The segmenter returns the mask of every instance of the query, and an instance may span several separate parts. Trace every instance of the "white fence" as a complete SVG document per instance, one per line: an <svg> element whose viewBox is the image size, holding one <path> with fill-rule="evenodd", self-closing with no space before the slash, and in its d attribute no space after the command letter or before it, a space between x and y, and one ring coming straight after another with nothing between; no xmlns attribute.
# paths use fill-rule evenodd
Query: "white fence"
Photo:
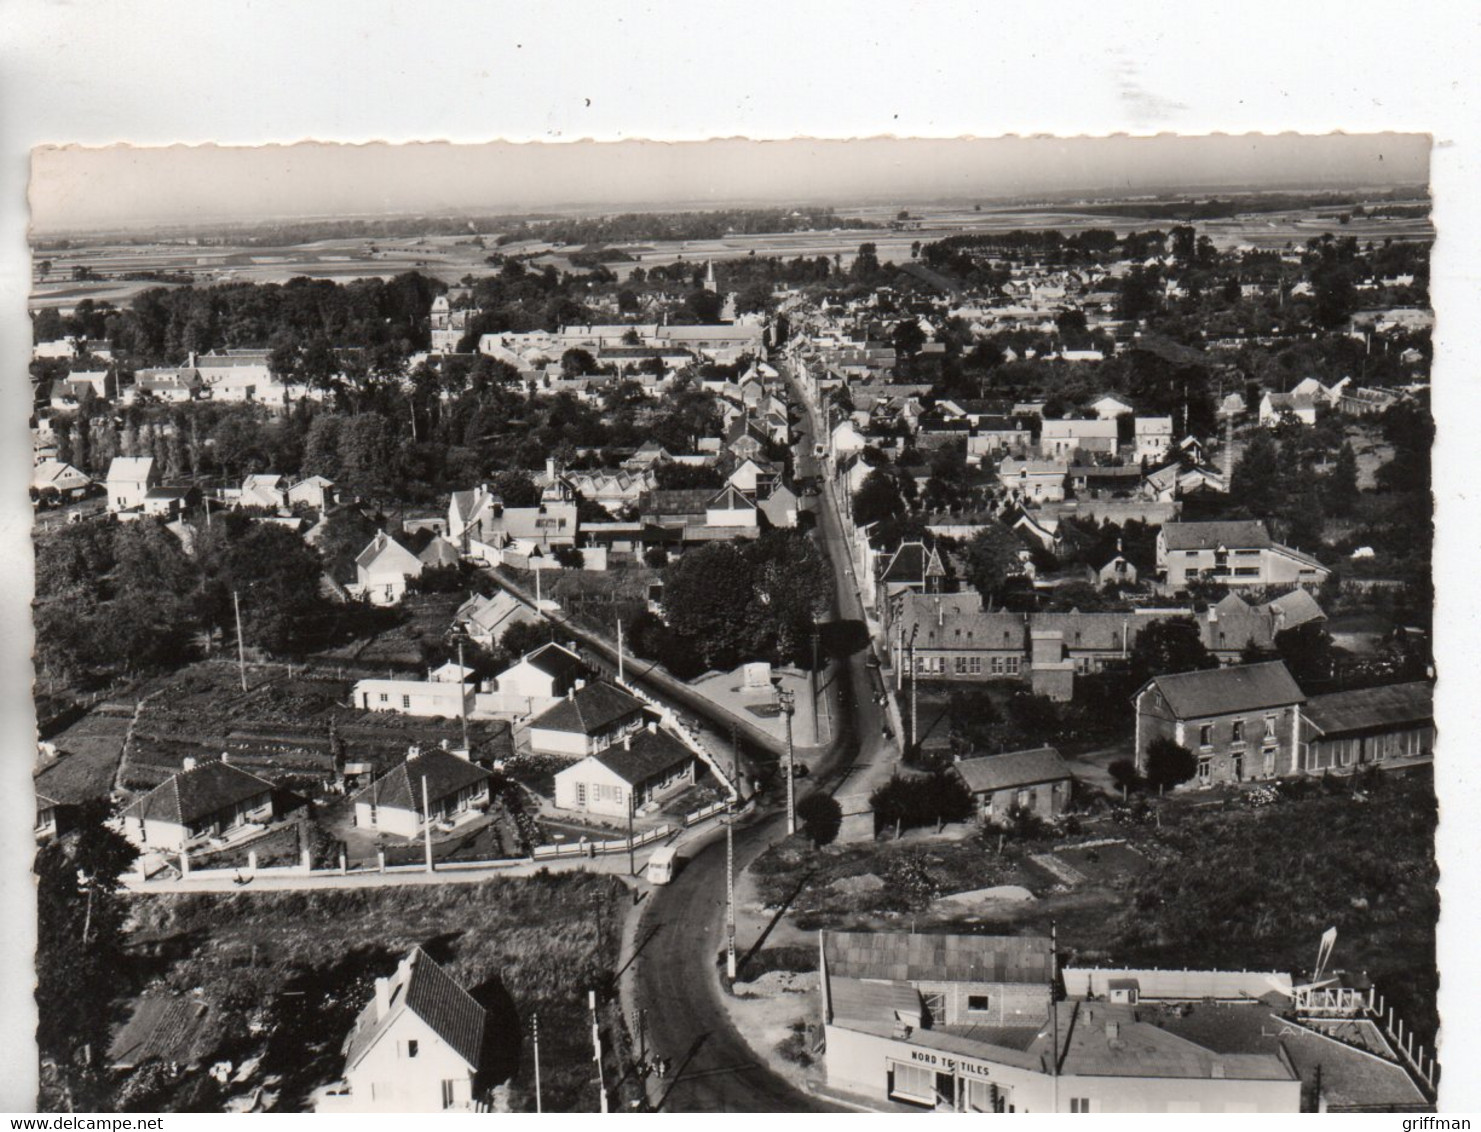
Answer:
<svg viewBox="0 0 1481 1132"><path fill-rule="evenodd" d="M1274 991L1290 997L1293 981L1288 973L1256 971L1216 971L1064 967L1062 974L1065 988L1070 995L1089 994L1102 997L1108 994L1110 980L1136 979L1139 999L1196 1001L1208 998L1224 1000L1242 1000L1260 997Z"/></svg>

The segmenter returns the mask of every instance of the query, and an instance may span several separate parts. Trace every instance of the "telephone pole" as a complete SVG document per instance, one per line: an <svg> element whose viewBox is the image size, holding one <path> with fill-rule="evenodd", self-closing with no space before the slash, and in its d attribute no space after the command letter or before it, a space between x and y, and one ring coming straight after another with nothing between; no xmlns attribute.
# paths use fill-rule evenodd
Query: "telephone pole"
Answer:
<svg viewBox="0 0 1481 1132"><path fill-rule="evenodd" d="M463 750L471 756L471 749L469 743L467 704L466 671L464 664L464 634L460 631L457 636L460 695L460 710Z"/></svg>
<svg viewBox="0 0 1481 1132"><path fill-rule="evenodd" d="M594 1047L594 1059L597 1065L600 1096L600 1111L605 1114L609 1111L609 1103L605 1084L602 1054L602 1044L599 1025L595 990L589 990L589 1007L592 1019L592 1035Z"/></svg>
<svg viewBox="0 0 1481 1132"><path fill-rule="evenodd" d="M241 688L244 693L248 691L248 687L245 669L245 660L239 597L238 591L234 589L233 595L239 664L239 669Z"/></svg>
<svg viewBox="0 0 1481 1132"><path fill-rule="evenodd" d="M780 677L773 677L777 684L776 691L779 709L784 719L786 731L787 757L786 765L787 787L787 819L789 836L796 833L796 801L795 756L793 739L792 716L795 709L794 705L795 693L780 687Z"/></svg>
<svg viewBox="0 0 1481 1132"><path fill-rule="evenodd" d="M431 831L431 817L428 799L428 788L427 779L424 773L421 779L424 823L424 841L426 870L429 874L434 871Z"/></svg>
<svg viewBox="0 0 1481 1132"><path fill-rule="evenodd" d="M623 644L623 627L622 622L619 618L617 621L617 656L618 668L617 675L619 683L623 683L625 679L624 657Z"/></svg>
<svg viewBox="0 0 1481 1132"><path fill-rule="evenodd" d="M734 871L734 854L733 829L736 800L739 794L738 749L738 729L732 724L731 733L733 789L725 820L726 840L726 891L727 909L726 932L726 967L728 979L733 983L737 976Z"/></svg>
<svg viewBox="0 0 1481 1132"><path fill-rule="evenodd" d="M911 689L911 705L910 709L911 723L910 745L913 752L916 746L918 731L917 723L918 715L918 674L914 649L916 635L919 625L912 625L912 630L909 643L909 658Z"/></svg>
<svg viewBox="0 0 1481 1132"><path fill-rule="evenodd" d="M538 1012L532 1014L532 1029L534 1073L537 1113L543 1112L542 1101L540 1063Z"/></svg>

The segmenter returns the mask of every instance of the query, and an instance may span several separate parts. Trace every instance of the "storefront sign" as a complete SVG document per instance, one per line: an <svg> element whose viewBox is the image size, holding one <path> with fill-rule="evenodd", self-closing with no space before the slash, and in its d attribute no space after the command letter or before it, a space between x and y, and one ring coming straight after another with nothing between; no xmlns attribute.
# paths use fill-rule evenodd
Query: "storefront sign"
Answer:
<svg viewBox="0 0 1481 1132"><path fill-rule="evenodd" d="M918 1063L929 1066L941 1072L952 1072L960 1075L985 1079L992 1079L992 1067L986 1064L963 1060L926 1051L911 1050L911 1059Z"/></svg>

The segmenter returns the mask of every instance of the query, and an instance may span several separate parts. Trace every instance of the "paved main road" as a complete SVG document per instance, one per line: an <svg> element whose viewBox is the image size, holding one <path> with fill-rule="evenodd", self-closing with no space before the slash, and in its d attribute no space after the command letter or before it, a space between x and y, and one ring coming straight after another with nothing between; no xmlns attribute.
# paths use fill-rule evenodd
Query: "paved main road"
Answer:
<svg viewBox="0 0 1481 1132"><path fill-rule="evenodd" d="M725 857L723 836L713 836L697 847L671 885L657 889L637 930L637 1005L645 1010L651 1047L673 1066L660 1106L663 1111L700 1112L731 1111L773 1112L841 1110L802 1092L766 1068L732 1025L720 999L719 966L724 945ZM884 712L875 700L879 678L866 666L867 647L840 662L838 743L815 767L807 789L846 793L857 766L888 760L892 752L881 736ZM820 498L819 527L834 575L834 617L862 622L862 611L847 562L841 526L827 492ZM773 811L759 814L736 834L737 868L744 868L772 842L785 835L784 816ZM812 429L804 417L798 448L810 452ZM740 955L756 941L739 939Z"/></svg>

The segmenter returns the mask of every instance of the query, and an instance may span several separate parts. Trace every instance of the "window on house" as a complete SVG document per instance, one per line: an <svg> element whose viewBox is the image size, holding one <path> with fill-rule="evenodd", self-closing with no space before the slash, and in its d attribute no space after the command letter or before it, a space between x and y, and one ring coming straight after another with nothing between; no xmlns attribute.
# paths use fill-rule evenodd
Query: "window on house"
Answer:
<svg viewBox="0 0 1481 1132"><path fill-rule="evenodd" d="M418 1056L419 1050L419 1042L415 1039L411 1039L406 1042L406 1050L408 1058L414 1058Z"/></svg>
<svg viewBox="0 0 1481 1132"><path fill-rule="evenodd" d="M976 656L969 658L969 673L972 675L978 675L982 674L982 658Z"/></svg>
<svg viewBox="0 0 1481 1132"><path fill-rule="evenodd" d="M585 806L587 799L587 785L584 783L576 783L576 800L578 805Z"/></svg>
<svg viewBox="0 0 1481 1132"><path fill-rule="evenodd" d="M411 706L411 697L408 695L402 695L402 706L403 710L409 710Z"/></svg>
<svg viewBox="0 0 1481 1132"><path fill-rule="evenodd" d="M1005 657L1006 674L1015 676L1019 674L1021 657L1016 656Z"/></svg>
<svg viewBox="0 0 1481 1132"><path fill-rule="evenodd" d="M379 701L382 703L386 703L389 699L389 695L386 693L381 693L379 696Z"/></svg>
<svg viewBox="0 0 1481 1132"><path fill-rule="evenodd" d="M1195 580L1199 577L1200 571L1196 566L1192 568L1186 568L1184 571L1184 576L1185 580Z"/></svg>
<svg viewBox="0 0 1481 1132"><path fill-rule="evenodd" d="M1213 740L1213 731L1214 729L1212 724L1202 724L1199 729L1199 742L1201 747L1211 747Z"/></svg>
<svg viewBox="0 0 1481 1132"><path fill-rule="evenodd" d="M1027 789L1019 789L1015 795L1015 804L1022 809L1028 809L1031 803L1031 792Z"/></svg>
<svg viewBox="0 0 1481 1132"><path fill-rule="evenodd" d="M1091 1111L1089 1098L1076 1098L1072 1097L1070 1100L1070 1113L1090 1113Z"/></svg>
<svg viewBox="0 0 1481 1132"><path fill-rule="evenodd" d="M990 1000L989 995L969 995L967 1001L967 1008L969 1012L987 1012L990 1008Z"/></svg>
<svg viewBox="0 0 1481 1132"><path fill-rule="evenodd" d="M1212 760L1210 756L1204 756L1199 758L1198 763L1197 777L1199 782L1205 784L1209 783L1211 779L1211 770Z"/></svg>
<svg viewBox="0 0 1481 1132"><path fill-rule="evenodd" d="M452 1107L454 1103L455 1081L450 1079L444 1079L441 1083L441 1097L443 1109L447 1109Z"/></svg>
<svg viewBox="0 0 1481 1132"><path fill-rule="evenodd" d="M922 1002L927 1026L932 1023L941 1024L946 1023L946 995L942 992L922 992Z"/></svg>
<svg viewBox="0 0 1481 1132"><path fill-rule="evenodd" d="M1268 715L1264 717L1264 738L1268 740L1274 740L1276 737L1276 717L1273 715Z"/></svg>
<svg viewBox="0 0 1481 1132"><path fill-rule="evenodd" d="M967 659L965 656L957 656L955 659L955 671L956 675L966 675Z"/></svg>
<svg viewBox="0 0 1481 1132"><path fill-rule="evenodd" d="M927 1105L935 1105L934 1074L930 1067L897 1062L891 1062L891 1076L890 1093L892 1097Z"/></svg>
<svg viewBox="0 0 1481 1132"><path fill-rule="evenodd" d="M1261 568L1257 567L1235 567L1234 574L1241 577L1254 577L1258 576Z"/></svg>
<svg viewBox="0 0 1481 1132"><path fill-rule="evenodd" d="M1004 672L1004 658L999 656L995 656L990 659L990 673L993 675L1002 675Z"/></svg>
<svg viewBox="0 0 1481 1132"><path fill-rule="evenodd" d="M1238 743L1244 741L1244 720L1235 720L1232 725L1231 741Z"/></svg>

